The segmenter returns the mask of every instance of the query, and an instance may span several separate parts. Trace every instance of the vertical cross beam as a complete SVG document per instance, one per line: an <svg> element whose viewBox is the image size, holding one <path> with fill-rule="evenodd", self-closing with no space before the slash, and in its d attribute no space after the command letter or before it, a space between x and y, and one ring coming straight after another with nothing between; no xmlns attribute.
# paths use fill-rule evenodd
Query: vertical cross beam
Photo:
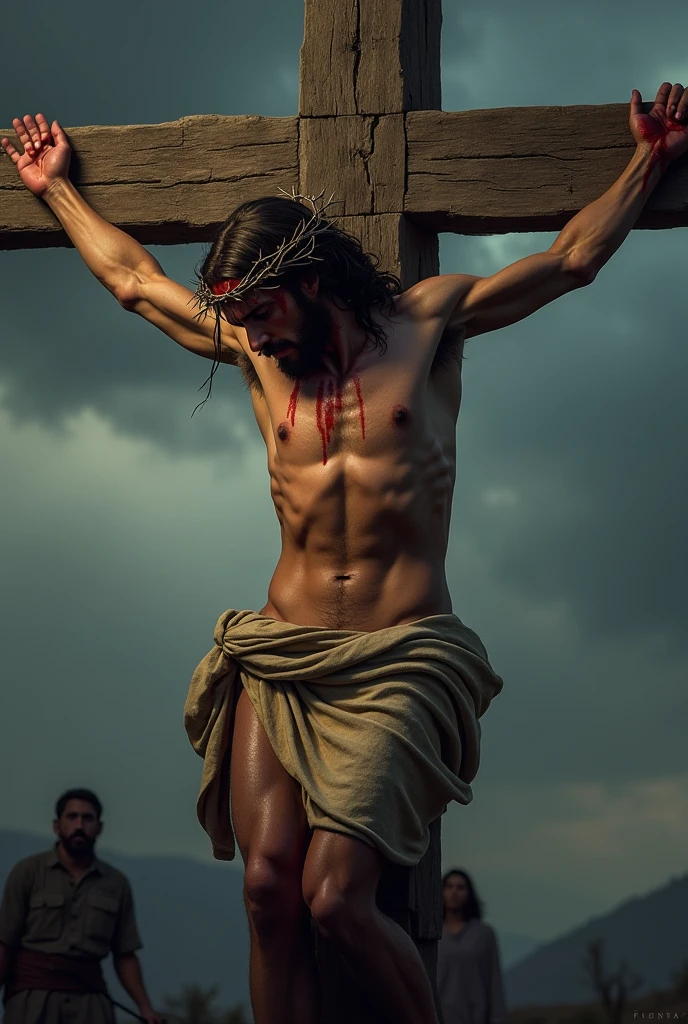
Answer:
<svg viewBox="0 0 688 1024"><path fill-rule="evenodd" d="M333 4L305 0L305 31L301 54L301 69L299 133L299 185L301 193L333 193L341 203L336 212L343 217L342 226L358 235L366 248L380 256L382 268L400 275L404 288L439 271L437 234L420 229L403 216L407 174L406 111L441 108L440 68L441 0L338 0Z"/></svg>
<svg viewBox="0 0 688 1024"><path fill-rule="evenodd" d="M407 175L406 111L441 108L440 59L441 0L337 0L333 3L305 0L305 30L301 56L299 119L299 188L302 194L335 193L341 225L361 239L366 250L379 255L381 267L398 275L404 288L439 272L438 237L410 222L403 214ZM413 870L390 864L385 868L378 889L378 905L413 937L435 991L437 941L442 929L440 820L431 826L431 843L427 854ZM380 1016L354 984L351 975L335 951L320 935L316 940L323 993L322 1021L326 1024L373 1024Z"/></svg>

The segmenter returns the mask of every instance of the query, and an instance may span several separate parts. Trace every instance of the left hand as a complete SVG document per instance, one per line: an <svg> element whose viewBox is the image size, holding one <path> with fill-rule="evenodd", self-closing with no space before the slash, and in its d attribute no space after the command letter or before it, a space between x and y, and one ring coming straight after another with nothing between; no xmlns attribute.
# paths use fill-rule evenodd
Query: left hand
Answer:
<svg viewBox="0 0 688 1024"><path fill-rule="evenodd" d="M652 109L646 114L642 112L642 98L640 92L634 88L632 95L630 118L630 129L637 143L652 152L665 164L676 159L688 151L688 90L681 85L664 82L659 89Z"/></svg>
<svg viewBox="0 0 688 1024"><path fill-rule="evenodd" d="M151 1007L146 1010L140 1010L140 1015L143 1017L147 1024L165 1024L165 1018L156 1012Z"/></svg>

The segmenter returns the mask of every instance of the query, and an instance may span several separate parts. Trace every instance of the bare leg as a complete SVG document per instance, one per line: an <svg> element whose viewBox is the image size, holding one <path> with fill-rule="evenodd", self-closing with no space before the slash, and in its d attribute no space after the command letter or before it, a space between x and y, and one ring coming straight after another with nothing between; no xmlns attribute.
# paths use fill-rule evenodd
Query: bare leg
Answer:
<svg viewBox="0 0 688 1024"><path fill-rule="evenodd" d="M244 897L248 915L251 942L250 963L250 991L255 1024L315 1024L317 1017L317 984L309 913L302 894L303 865L311 832L307 824L299 786L279 762L246 693L242 692L238 701L233 741L231 771L232 815L238 844L245 864Z"/></svg>
<svg viewBox="0 0 688 1024"><path fill-rule="evenodd" d="M325 936L336 944L361 985L378 1005L386 1020L400 1024L437 1024L432 990L424 966L410 937L394 922L380 912L375 903L376 890L384 859L375 849L351 836L315 829L304 867L304 896L318 927Z"/></svg>

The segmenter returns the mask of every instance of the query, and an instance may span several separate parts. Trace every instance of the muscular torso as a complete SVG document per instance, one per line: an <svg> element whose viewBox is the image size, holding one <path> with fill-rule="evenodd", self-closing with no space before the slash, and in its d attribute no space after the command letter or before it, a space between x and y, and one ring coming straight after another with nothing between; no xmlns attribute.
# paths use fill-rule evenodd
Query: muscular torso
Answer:
<svg viewBox="0 0 688 1024"><path fill-rule="evenodd" d="M287 621L338 628L373 630L452 610L444 569L455 472L455 427L460 405L462 335L439 339L437 322L427 324L407 314L402 296L390 321L379 318L387 333L386 351L366 346L350 373L340 378L324 373L297 384L281 373L274 360L256 357L246 348L244 371L252 382L251 393L256 417L266 444L272 496L281 529L282 550L262 613Z"/></svg>

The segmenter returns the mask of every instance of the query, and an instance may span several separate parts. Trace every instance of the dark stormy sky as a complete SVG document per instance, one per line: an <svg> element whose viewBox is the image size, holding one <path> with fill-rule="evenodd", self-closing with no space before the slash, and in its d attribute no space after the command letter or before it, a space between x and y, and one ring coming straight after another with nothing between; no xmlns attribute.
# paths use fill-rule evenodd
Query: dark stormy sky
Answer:
<svg viewBox="0 0 688 1024"><path fill-rule="evenodd" d="M495 925L544 939L688 869L688 769L685 756L688 591L685 379L687 375L686 230L634 233L595 281L515 326L468 342L454 521L447 567L457 614L480 633L506 686L484 720L484 753L473 804L444 816L444 858L472 870ZM264 451L236 373L226 367L209 406L190 419L207 366L119 307L69 250L0 253L0 356L2 717L0 727L0 826L40 832L48 829L54 796L67 785L91 784L105 800L108 845L131 853L209 854L193 813L201 766L182 730L181 711L190 673L211 644L213 624L225 607L261 607L278 551L278 525L270 504ZM5 8L0 73L0 124L38 109L68 125L163 122L194 113L290 115L296 112L302 13L300 0L121 1L116 4L37 2ZM649 100L663 80L688 82L688 5L675 0L654 7L631 0L444 2L443 103L445 110L529 105L627 102L634 86ZM525 234L491 238L442 238L442 271L485 274L550 245L555 235ZM168 275L189 283L201 246L154 248Z"/></svg>

